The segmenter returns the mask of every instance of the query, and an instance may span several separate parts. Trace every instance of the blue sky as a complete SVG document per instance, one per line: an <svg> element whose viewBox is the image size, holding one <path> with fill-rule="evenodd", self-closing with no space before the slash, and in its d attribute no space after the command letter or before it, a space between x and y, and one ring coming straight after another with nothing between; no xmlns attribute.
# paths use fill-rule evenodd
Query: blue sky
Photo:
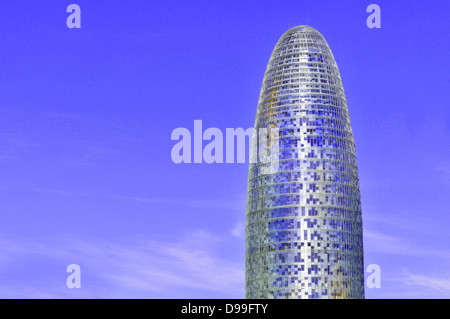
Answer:
<svg viewBox="0 0 450 319"><path fill-rule="evenodd" d="M170 156L172 147L171 132L180 126L193 130L194 119L202 119L204 128L252 127L265 66L278 39L291 26L308 24L320 31L329 43L340 69L349 107L359 164L364 226L365 263L381 265L381 289L366 289L366 298L450 298L449 202L450 182L449 35L449 1L376 1L381 8L382 29L369 29L366 25L368 1L142 1L75 1L81 8L82 29L66 28L66 7L73 2L37 1L33 2L5 1L0 5L0 291L0 298L244 298L244 229L247 164L174 164ZM75 263L81 266L82 289L66 288L66 266Z"/></svg>

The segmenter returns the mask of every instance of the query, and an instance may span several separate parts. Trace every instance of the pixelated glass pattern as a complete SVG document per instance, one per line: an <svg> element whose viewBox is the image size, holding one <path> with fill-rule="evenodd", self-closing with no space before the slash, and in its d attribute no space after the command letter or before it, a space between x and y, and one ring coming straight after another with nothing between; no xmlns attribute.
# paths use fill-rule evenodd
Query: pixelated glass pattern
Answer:
<svg viewBox="0 0 450 319"><path fill-rule="evenodd" d="M361 206L357 165L354 142L347 104L339 71L332 53L323 36L316 30L307 26L298 26L289 30L280 38L270 58L264 77L257 109L253 145L259 128L278 128L278 169L274 172L268 172L262 169L265 164L259 161L249 164L246 217L246 298L364 298L364 274Z"/></svg>

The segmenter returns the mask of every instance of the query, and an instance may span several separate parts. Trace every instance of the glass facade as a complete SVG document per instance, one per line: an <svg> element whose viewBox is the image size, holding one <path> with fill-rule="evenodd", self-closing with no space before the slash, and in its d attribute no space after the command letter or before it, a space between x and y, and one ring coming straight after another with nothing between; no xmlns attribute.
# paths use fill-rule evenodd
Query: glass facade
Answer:
<svg viewBox="0 0 450 319"><path fill-rule="evenodd" d="M364 280L362 224L359 183L354 142L346 99L338 68L330 48L322 35L316 30L307 26L298 26L289 30L280 38L270 58L264 77L257 109L252 147L256 160L250 162L248 181L246 223L246 298L364 298ZM267 163L259 159L273 144L277 145L276 169L267 170ZM260 129L268 130L269 148L258 146L255 136Z"/></svg>

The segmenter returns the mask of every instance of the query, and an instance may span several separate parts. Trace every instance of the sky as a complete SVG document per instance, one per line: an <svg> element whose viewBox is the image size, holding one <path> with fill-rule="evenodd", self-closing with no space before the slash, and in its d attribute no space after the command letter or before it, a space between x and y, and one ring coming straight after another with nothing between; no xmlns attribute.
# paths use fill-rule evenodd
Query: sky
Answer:
<svg viewBox="0 0 450 319"><path fill-rule="evenodd" d="M450 196L449 22L450 1L375 1L381 8L381 29L369 29L366 24L368 1L143 1L45 1L1 1L0 15L0 298L244 298L244 229L248 163L176 164L171 159L173 129L184 127L193 132L194 120L202 120L203 128L252 128L261 85L269 56L281 35L295 25L311 25L325 37L336 59L344 85L356 144L362 203L365 266L376 263L381 268L381 288L366 289L366 298L450 298ZM68 29L66 7L73 2L81 7L81 29ZM81 289L69 289L66 284L68 264L81 266Z"/></svg>

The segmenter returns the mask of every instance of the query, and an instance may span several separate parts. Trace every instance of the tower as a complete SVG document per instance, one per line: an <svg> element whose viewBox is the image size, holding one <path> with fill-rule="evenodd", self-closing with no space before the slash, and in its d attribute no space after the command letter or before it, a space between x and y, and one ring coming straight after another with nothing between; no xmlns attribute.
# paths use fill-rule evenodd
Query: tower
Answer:
<svg viewBox="0 0 450 319"><path fill-rule="evenodd" d="M256 159L249 164L246 221L246 298L364 298L364 281L362 223L359 182L353 135L344 91L338 68L330 48L322 35L311 26L300 26L289 29L279 40L269 60L262 84L257 110L252 148ZM262 134L257 134L262 129L269 142L263 145L258 141ZM263 160L268 152L272 161Z"/></svg>

